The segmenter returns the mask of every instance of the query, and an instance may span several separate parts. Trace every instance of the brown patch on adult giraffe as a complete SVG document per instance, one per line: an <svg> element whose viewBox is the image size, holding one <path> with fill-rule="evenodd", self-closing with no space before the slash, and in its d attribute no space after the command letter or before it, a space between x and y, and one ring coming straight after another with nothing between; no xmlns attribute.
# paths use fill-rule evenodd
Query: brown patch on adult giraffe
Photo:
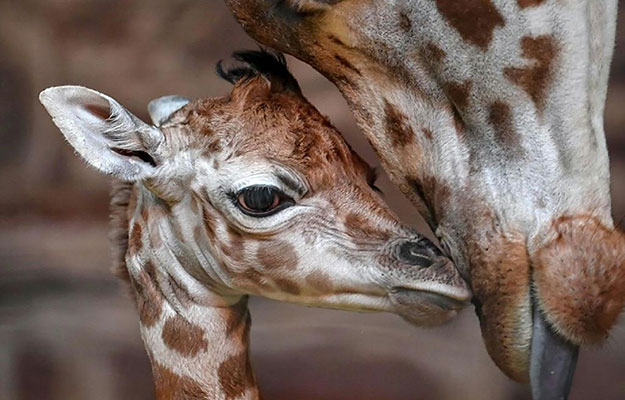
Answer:
<svg viewBox="0 0 625 400"><path fill-rule="evenodd" d="M142 228L139 223L135 222L131 230L130 241L129 245L131 250L134 252L140 252L143 246L142 237Z"/></svg>
<svg viewBox="0 0 625 400"><path fill-rule="evenodd" d="M439 47L432 42L428 42L425 46L423 50L424 55L426 59L428 59L437 64L439 64L443 61L447 54Z"/></svg>
<svg viewBox="0 0 625 400"><path fill-rule="evenodd" d="M466 110L469 105L469 97L472 85L472 81L465 81L461 83L451 82L447 82L443 84L443 89L449 98L453 103L458 110L462 111Z"/></svg>
<svg viewBox="0 0 625 400"><path fill-rule="evenodd" d="M344 218L344 225L346 229L346 234L351 237L357 239L365 239L381 241L389 240L394 235L389 230L380 228L375 226L370 219L358 213L351 212Z"/></svg>
<svg viewBox="0 0 625 400"><path fill-rule="evenodd" d="M298 262L298 256L294 246L292 244L285 241L277 240L271 240L269 241L263 241L259 246L256 255L258 261L265 271L275 269L293 270L297 268Z"/></svg>
<svg viewBox="0 0 625 400"><path fill-rule="evenodd" d="M487 50L492 39L494 30L499 26L504 27L505 21L491 0L436 0L437 7L442 16L449 22L451 26L457 30L463 40L479 47L483 50Z"/></svg>
<svg viewBox="0 0 625 400"><path fill-rule="evenodd" d="M405 11L400 11L399 16L399 26L401 30L405 33L407 33L411 31L412 27L412 22L410 18Z"/></svg>
<svg viewBox="0 0 625 400"><path fill-rule="evenodd" d="M137 278L131 280L132 285L135 290L135 296L140 319L142 325L148 328L152 327L160 318L162 311L162 307L164 299L162 294L156 283L156 273L154 265L148 260L144 265Z"/></svg>
<svg viewBox="0 0 625 400"><path fill-rule="evenodd" d="M393 147L404 147L413 141L415 136L411 126L410 125L407 116L401 112L392 104L385 100L384 115L385 113L385 131L390 136Z"/></svg>
<svg viewBox="0 0 625 400"><path fill-rule="evenodd" d="M203 329L189 322L185 319L178 315L167 319L163 327L161 336L163 341L166 346L176 351L184 356L190 357L194 356L201 351L207 349L208 343L204 338L204 333Z"/></svg>
<svg viewBox="0 0 625 400"><path fill-rule="evenodd" d="M350 70L358 75L361 75L361 71L356 67L348 60L342 56L335 53L334 57L341 65L349 70Z"/></svg>
<svg viewBox="0 0 625 400"><path fill-rule="evenodd" d="M513 122L512 113L509 105L503 101L497 100L490 105L489 110L489 121L493 126L496 135L495 137L498 143L505 149L517 149L519 146L519 136L514 126Z"/></svg>
<svg viewBox="0 0 625 400"><path fill-rule="evenodd" d="M209 398L211 391L204 388L196 381L188 377L184 377L176 374L167 368L154 361L152 363L152 369L155 385L155 398L161 400L189 400L193 399L197 400Z"/></svg>
<svg viewBox="0 0 625 400"><path fill-rule="evenodd" d="M507 78L526 92L539 110L543 109L547 94L553 78L555 63L559 50L555 38L550 35L545 35L536 37L524 36L521 40L521 47L523 57L534 62L526 67L519 68L515 67L509 67L504 69L504 73Z"/></svg>
<svg viewBox="0 0 625 400"><path fill-rule="evenodd" d="M532 257L533 272L532 276L537 300L548 321L567 339L579 345L594 344L601 343L607 336L623 308L625 298L625 233L608 227L595 217L586 215L560 217L553 222L545 242Z"/></svg>
<svg viewBox="0 0 625 400"><path fill-rule="evenodd" d="M226 400L232 400L241 396L249 388L255 386L255 380L251 368L247 351L243 351L237 355L231 357L222 362L217 371L220 385Z"/></svg>
<svg viewBox="0 0 625 400"><path fill-rule="evenodd" d="M520 8L524 9L525 8L537 6L542 4L543 2L544 4L544 0L517 0L517 2Z"/></svg>

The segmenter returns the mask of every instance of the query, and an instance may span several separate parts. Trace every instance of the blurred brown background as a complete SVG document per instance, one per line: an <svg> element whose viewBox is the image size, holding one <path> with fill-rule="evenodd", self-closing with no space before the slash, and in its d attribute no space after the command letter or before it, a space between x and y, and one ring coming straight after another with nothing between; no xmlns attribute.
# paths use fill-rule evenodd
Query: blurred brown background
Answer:
<svg viewBox="0 0 625 400"><path fill-rule="evenodd" d="M230 87L213 73L216 60L228 57L232 50L256 46L235 22L220 0L54 0L0 0L0 399L152 399L151 370L141 343L134 308L120 283L110 274L107 232L108 179L85 167L65 142L37 100L38 91L51 85L80 84L108 93L146 120L145 106L151 98L174 93L192 97L224 95ZM430 330L413 328L393 315L372 314L368 315L312 309L253 298L252 360L266 399L481 399L529 399L527 388L509 381L495 368L484 350L473 310L469 309L450 325ZM582 351L571 399L625 399L625 330L622 323L604 349ZM625 12L621 15L606 114L606 129L612 162L614 217L622 225L625 205ZM304 64L291 60L291 67L310 100L340 128L359 153L374 165L379 164L357 130L347 107L335 88ZM421 219L383 177L382 185L387 200L406 222L417 226Z"/></svg>

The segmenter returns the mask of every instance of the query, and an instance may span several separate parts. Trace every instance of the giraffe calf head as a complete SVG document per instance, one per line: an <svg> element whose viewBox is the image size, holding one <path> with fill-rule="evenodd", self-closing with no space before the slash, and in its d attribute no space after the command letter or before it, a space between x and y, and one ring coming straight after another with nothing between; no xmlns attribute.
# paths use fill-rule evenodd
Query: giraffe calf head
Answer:
<svg viewBox="0 0 625 400"><path fill-rule="evenodd" d="M50 88L41 93L40 99L74 149L91 165L122 180L134 182L139 194L129 212L132 228L128 257L158 260L152 265L180 265L197 277L200 270L203 284L218 293L230 296L252 294L324 307L395 312L416 324L436 324L451 318L471 295L452 263L426 238L400 223L375 190L373 171L346 143L334 127L304 98L295 79L289 73L282 57L263 52L242 52L235 55L242 64L231 69L218 68L221 75L235 85L228 97L190 101L173 95L155 100L148 106L154 125L143 123L113 99L94 90L73 86ZM158 262L159 257L173 257L173 262Z"/></svg>

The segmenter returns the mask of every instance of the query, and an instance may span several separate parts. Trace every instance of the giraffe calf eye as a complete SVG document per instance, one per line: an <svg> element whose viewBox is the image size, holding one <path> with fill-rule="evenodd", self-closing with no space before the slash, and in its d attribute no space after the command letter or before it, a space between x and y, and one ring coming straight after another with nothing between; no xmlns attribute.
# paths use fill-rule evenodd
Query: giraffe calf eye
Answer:
<svg viewBox="0 0 625 400"><path fill-rule="evenodd" d="M247 215L258 217L265 217L276 213L294 204L293 200L277 188L272 186L257 185L245 188L239 191L235 196L235 203L240 210Z"/></svg>

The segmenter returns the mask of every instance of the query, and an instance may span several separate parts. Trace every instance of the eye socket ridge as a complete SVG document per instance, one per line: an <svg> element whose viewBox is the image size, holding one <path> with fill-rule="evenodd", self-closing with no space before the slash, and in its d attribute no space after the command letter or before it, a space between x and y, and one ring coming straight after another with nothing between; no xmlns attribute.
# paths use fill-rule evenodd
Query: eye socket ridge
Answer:
<svg viewBox="0 0 625 400"><path fill-rule="evenodd" d="M254 185L243 188L233 195L233 200L235 205L240 211L249 216L256 217L265 217L273 215L295 204L294 200L277 187L268 185Z"/></svg>

